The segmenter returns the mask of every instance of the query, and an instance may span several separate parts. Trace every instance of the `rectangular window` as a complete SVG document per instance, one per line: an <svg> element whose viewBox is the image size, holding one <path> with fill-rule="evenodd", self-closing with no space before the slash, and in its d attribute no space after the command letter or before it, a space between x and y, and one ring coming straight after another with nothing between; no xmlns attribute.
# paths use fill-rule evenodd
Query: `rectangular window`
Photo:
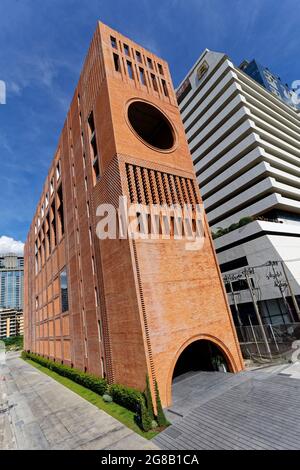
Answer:
<svg viewBox="0 0 300 470"><path fill-rule="evenodd" d="M134 78L133 75L133 69L132 65L130 61L127 61L127 68L128 74L131 80L132 79Z"/></svg>
<svg viewBox="0 0 300 470"><path fill-rule="evenodd" d="M154 74L151 74L151 79L153 87L154 90L157 91L158 91L158 87L156 78Z"/></svg>
<svg viewBox="0 0 300 470"><path fill-rule="evenodd" d="M56 167L56 180L58 181L60 179L61 175L61 168L60 161L59 161Z"/></svg>
<svg viewBox="0 0 300 470"><path fill-rule="evenodd" d="M99 342L101 342L102 338L102 329L101 322L102 321L98 320L98 334Z"/></svg>
<svg viewBox="0 0 300 470"><path fill-rule="evenodd" d="M64 234L64 208L63 197L62 186L61 184L59 188L57 191L57 208L58 220L58 224L59 240L61 239Z"/></svg>
<svg viewBox="0 0 300 470"><path fill-rule="evenodd" d="M152 69L153 69L153 63L151 59L147 57L147 63L149 68Z"/></svg>
<svg viewBox="0 0 300 470"><path fill-rule="evenodd" d="M51 218L50 223L51 221L50 228L51 246L52 251L56 245L57 241L56 236L56 220L55 205L55 201L53 201L52 205L51 203L50 218Z"/></svg>
<svg viewBox="0 0 300 470"><path fill-rule="evenodd" d="M94 184L99 180L100 176L100 172L99 161L98 157L96 157L93 163L94 182Z"/></svg>
<svg viewBox="0 0 300 470"><path fill-rule="evenodd" d="M142 84L142 85L146 85L145 78L145 73L143 69L144 68L139 68L140 80Z"/></svg>
<svg viewBox="0 0 300 470"><path fill-rule="evenodd" d="M91 141L92 155L92 160L93 160L97 157L98 153L97 147L96 136L94 135Z"/></svg>
<svg viewBox="0 0 300 470"><path fill-rule="evenodd" d="M140 52L138 51L136 51L136 58L137 62L142 63L142 57Z"/></svg>
<svg viewBox="0 0 300 470"><path fill-rule="evenodd" d="M162 84L164 93L167 98L169 95L167 85L165 80L162 80Z"/></svg>
<svg viewBox="0 0 300 470"><path fill-rule="evenodd" d="M120 72L120 62L119 55L114 53L113 52L113 56L115 71Z"/></svg>
<svg viewBox="0 0 300 470"><path fill-rule="evenodd" d="M117 49L117 42L115 37L111 36L110 35L111 45L112 47L116 49Z"/></svg>
<svg viewBox="0 0 300 470"><path fill-rule="evenodd" d="M95 130L95 125L94 120L93 111L92 111L89 116L88 119L88 123L89 127L90 135L94 135L93 134Z"/></svg>
<svg viewBox="0 0 300 470"><path fill-rule="evenodd" d="M61 306L62 312L65 312L69 310L68 293L68 279L66 269L64 269L60 274L60 280L61 300Z"/></svg>
<svg viewBox="0 0 300 470"><path fill-rule="evenodd" d="M162 65L158 63L157 66L158 66L158 70L160 75L165 75L163 73L163 69Z"/></svg>
<svg viewBox="0 0 300 470"><path fill-rule="evenodd" d="M94 288L95 296L95 304L97 308L98 306L98 296L97 287Z"/></svg>
<svg viewBox="0 0 300 470"><path fill-rule="evenodd" d="M51 252L50 235L50 223L49 212L46 217L45 233L46 247L46 257L48 260L48 256L49 258Z"/></svg>
<svg viewBox="0 0 300 470"><path fill-rule="evenodd" d="M124 45L124 51L126 56L130 56L129 46L125 44Z"/></svg>
<svg viewBox="0 0 300 470"><path fill-rule="evenodd" d="M50 183L50 195L52 195L54 191L54 180L52 176Z"/></svg>

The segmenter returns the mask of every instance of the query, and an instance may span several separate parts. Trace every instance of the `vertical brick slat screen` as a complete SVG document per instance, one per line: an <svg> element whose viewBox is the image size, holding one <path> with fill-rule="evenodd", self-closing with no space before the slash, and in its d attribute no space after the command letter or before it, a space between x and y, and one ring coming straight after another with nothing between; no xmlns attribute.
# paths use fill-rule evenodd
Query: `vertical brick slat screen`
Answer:
<svg viewBox="0 0 300 470"><path fill-rule="evenodd" d="M195 187L195 183L192 179L135 165L126 162L126 172L130 203L163 204L171 205L180 204L182 208L184 204L191 204L194 208L195 204L199 204L200 200Z"/></svg>

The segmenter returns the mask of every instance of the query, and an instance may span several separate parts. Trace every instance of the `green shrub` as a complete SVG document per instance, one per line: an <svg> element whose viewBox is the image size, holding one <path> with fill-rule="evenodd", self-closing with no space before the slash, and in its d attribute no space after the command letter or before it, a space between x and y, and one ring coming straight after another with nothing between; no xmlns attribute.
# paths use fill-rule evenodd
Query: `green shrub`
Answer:
<svg viewBox="0 0 300 470"><path fill-rule="evenodd" d="M253 221L253 218L251 217L244 217L240 219L238 225L239 223L239 227L241 227Z"/></svg>
<svg viewBox="0 0 300 470"><path fill-rule="evenodd" d="M152 430L152 420L150 416L147 408L144 399L141 400L140 409L140 427L144 430L142 431L148 432L151 428Z"/></svg>
<svg viewBox="0 0 300 470"><path fill-rule="evenodd" d="M229 231L232 231L238 228L239 228L239 223L234 223L229 226Z"/></svg>
<svg viewBox="0 0 300 470"><path fill-rule="evenodd" d="M60 375L70 379L79 384L91 390L100 395L104 394L107 388L107 383L105 379L96 376L92 374L85 373L77 369L72 368L66 365L55 362L33 353L22 351L22 359L30 359L51 370L55 372Z"/></svg>
<svg viewBox="0 0 300 470"><path fill-rule="evenodd" d="M144 394L146 402L146 406L150 417L152 422L154 419L154 414L153 407L152 396L150 386L148 373L146 376L146 388Z"/></svg>
<svg viewBox="0 0 300 470"><path fill-rule="evenodd" d="M140 406L140 404L143 400L143 396L141 392L133 388L125 386L118 384L113 384L109 386L109 393L112 397L114 402L134 412L137 412Z"/></svg>

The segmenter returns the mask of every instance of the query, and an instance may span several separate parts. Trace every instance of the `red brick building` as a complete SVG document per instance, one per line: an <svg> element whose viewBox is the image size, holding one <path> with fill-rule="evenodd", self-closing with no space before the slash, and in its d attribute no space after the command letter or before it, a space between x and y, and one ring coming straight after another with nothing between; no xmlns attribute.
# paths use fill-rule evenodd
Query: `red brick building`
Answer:
<svg viewBox="0 0 300 470"><path fill-rule="evenodd" d="M207 367L209 354L217 350L223 355L230 371L238 371L244 367L212 243L206 223L203 250L186 251L186 240L164 239L99 239L96 234L97 219L96 210L100 203L110 203L117 207L119 195L126 195L129 201L150 204L195 204L201 201L167 63L102 23L98 23L60 138L56 152L28 236L25 249L25 281L24 324L26 349L108 378L109 382L117 382L143 389L147 372L152 385L157 379L163 404L171 404L171 384L176 364L178 374L193 367Z"/></svg>

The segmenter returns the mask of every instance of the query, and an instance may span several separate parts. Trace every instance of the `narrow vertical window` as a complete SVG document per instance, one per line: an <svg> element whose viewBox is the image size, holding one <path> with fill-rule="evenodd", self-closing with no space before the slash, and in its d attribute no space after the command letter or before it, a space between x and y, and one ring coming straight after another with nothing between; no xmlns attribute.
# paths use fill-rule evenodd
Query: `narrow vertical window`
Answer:
<svg viewBox="0 0 300 470"><path fill-rule="evenodd" d="M129 61L127 61L127 68L128 74L131 80L132 79L134 78L133 75L133 70L132 63Z"/></svg>
<svg viewBox="0 0 300 470"><path fill-rule="evenodd" d="M164 93L167 98L169 95L167 86L166 81L162 79L162 84Z"/></svg>
<svg viewBox="0 0 300 470"><path fill-rule="evenodd" d="M138 51L136 51L136 58L137 62L142 63L142 57L140 52Z"/></svg>
<svg viewBox="0 0 300 470"><path fill-rule="evenodd" d="M152 69L153 69L153 64L151 59L149 58L147 58L147 63L149 68Z"/></svg>
<svg viewBox="0 0 300 470"><path fill-rule="evenodd" d="M54 191L54 180L52 176L50 183L50 195L52 195Z"/></svg>
<svg viewBox="0 0 300 470"><path fill-rule="evenodd" d="M153 87L154 90L157 91L158 91L158 87L156 78L154 74L151 74L151 79Z"/></svg>
<svg viewBox="0 0 300 470"><path fill-rule="evenodd" d="M56 180L58 181L60 179L61 175L61 165L60 161L59 161L56 167Z"/></svg>
<svg viewBox="0 0 300 470"><path fill-rule="evenodd" d="M88 122L90 135L91 136L94 134L95 130L95 125L93 111L92 111L89 116L88 118Z"/></svg>
<svg viewBox="0 0 300 470"><path fill-rule="evenodd" d="M98 296L97 287L94 288L95 296L95 304L97 308L98 306Z"/></svg>
<svg viewBox="0 0 300 470"><path fill-rule="evenodd" d="M130 56L129 46L126 44L124 44L124 51L126 56Z"/></svg>
<svg viewBox="0 0 300 470"><path fill-rule="evenodd" d="M146 85L145 77L145 73L143 69L143 68L140 67L139 69L140 79L142 85Z"/></svg>
<svg viewBox="0 0 300 470"><path fill-rule="evenodd" d="M64 219L64 206L63 197L62 186L61 184L59 188L57 191L57 208L58 220L58 224L59 240L61 239L64 234L65 230Z"/></svg>
<svg viewBox="0 0 300 470"><path fill-rule="evenodd" d="M113 57L114 63L115 71L120 72L120 62L119 55L115 53L113 53Z"/></svg>
<svg viewBox="0 0 300 470"><path fill-rule="evenodd" d="M102 338L102 327L101 322L102 321L98 320L98 334L99 342L101 342Z"/></svg>
<svg viewBox="0 0 300 470"><path fill-rule="evenodd" d="M61 304L62 312L65 312L69 310L68 291L68 281L66 269L64 269L60 274L60 280L61 300Z"/></svg>
<svg viewBox="0 0 300 470"><path fill-rule="evenodd" d="M111 46L116 49L117 49L117 42L115 37L111 36L110 35Z"/></svg>
<svg viewBox="0 0 300 470"><path fill-rule="evenodd" d="M160 75L164 75L163 70L163 69L162 65L158 63L157 66L158 66L158 70Z"/></svg>

